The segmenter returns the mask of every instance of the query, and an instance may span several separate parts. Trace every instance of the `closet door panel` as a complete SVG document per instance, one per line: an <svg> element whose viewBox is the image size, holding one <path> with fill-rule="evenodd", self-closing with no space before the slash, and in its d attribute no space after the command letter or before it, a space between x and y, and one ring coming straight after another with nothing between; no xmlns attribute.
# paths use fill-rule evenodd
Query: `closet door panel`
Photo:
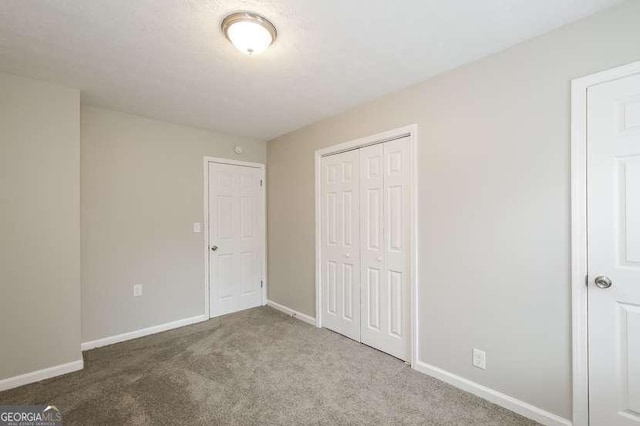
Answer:
<svg viewBox="0 0 640 426"><path fill-rule="evenodd" d="M361 306L361 328L362 342L373 347L378 347L385 327L385 297L384 287L385 273L384 248L384 194L383 173L384 161L382 143L360 149L360 201L361 207L360 232L362 240L361 249L361 275L363 280Z"/></svg>
<svg viewBox="0 0 640 426"><path fill-rule="evenodd" d="M359 220L360 213L359 202L359 151L353 151L322 158L322 205L321 240L322 247L321 258L323 293L323 325L360 342L360 272L359 253L360 249Z"/></svg>
<svg viewBox="0 0 640 426"><path fill-rule="evenodd" d="M361 228L362 241L361 252L361 273L363 282L362 313L362 342L366 344L405 360L409 359L410 348L409 331L409 290L407 277L409 254L409 202L408 138L360 149Z"/></svg>
<svg viewBox="0 0 640 426"><path fill-rule="evenodd" d="M410 204L409 141L408 137L383 144L384 158L384 229L384 255L386 268L384 278L386 324L383 345L378 348L406 361L410 358L410 290L408 277L410 256Z"/></svg>

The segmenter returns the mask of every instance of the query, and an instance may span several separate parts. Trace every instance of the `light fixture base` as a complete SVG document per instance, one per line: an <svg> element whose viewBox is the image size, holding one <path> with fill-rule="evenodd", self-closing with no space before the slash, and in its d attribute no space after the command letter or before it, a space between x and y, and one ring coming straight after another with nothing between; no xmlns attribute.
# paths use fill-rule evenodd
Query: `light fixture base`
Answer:
<svg viewBox="0 0 640 426"><path fill-rule="evenodd" d="M236 12L229 15L224 18L221 24L221 29L227 39L240 50L250 55L254 53L261 53L259 52L254 52L251 48L242 49L230 35L230 29L234 24L243 23L248 23L258 25L268 32L271 37L271 41L264 49L274 43L277 37L277 31L274 25L266 18L258 14L251 12L244 11L240 12Z"/></svg>

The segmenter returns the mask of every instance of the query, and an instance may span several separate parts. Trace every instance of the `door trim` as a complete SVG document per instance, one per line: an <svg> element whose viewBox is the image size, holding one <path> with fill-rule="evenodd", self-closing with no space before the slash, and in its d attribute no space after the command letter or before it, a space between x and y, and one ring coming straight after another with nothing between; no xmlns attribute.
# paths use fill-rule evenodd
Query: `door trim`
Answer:
<svg viewBox="0 0 640 426"><path fill-rule="evenodd" d="M262 306L266 305L267 301L267 273L266 232L266 169L265 164L205 156L203 159L203 189L204 211L203 221L204 243L205 287L205 314L207 318L212 318L210 308L210 291L211 285L209 271L209 245L210 247L209 235L209 164L214 163L256 168L261 170L262 189L261 194L262 199L261 203L263 207L262 211L261 224L263 236L262 253L263 251L262 268L262 280L263 284L262 291Z"/></svg>
<svg viewBox="0 0 640 426"><path fill-rule="evenodd" d="M588 311L586 277L588 272L587 255L587 91L589 87L640 73L640 61L572 80L571 85L571 229L571 281L572 303L572 361L573 391L573 425L589 425L589 382L588 339Z"/></svg>
<svg viewBox="0 0 640 426"><path fill-rule="evenodd" d="M410 364L415 367L418 357L418 312L417 308L418 294L418 234L417 205L418 195L417 172L417 148L418 130L417 123L380 133L320 149L315 152L315 265L316 327L322 327L322 281L320 261L321 249L321 159L325 156L344 152L409 136L409 149L410 175L409 184L411 240L410 270L409 282L410 286L410 324L411 328L410 337Z"/></svg>

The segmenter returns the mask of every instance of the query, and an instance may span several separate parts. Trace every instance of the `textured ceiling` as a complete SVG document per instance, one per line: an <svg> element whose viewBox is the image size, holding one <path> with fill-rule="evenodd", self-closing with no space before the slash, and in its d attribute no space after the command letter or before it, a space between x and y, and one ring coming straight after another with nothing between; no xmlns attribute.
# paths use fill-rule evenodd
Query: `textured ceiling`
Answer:
<svg viewBox="0 0 640 426"><path fill-rule="evenodd" d="M269 139L377 97L427 79L434 75L487 55L620 2L616 0L280 0L0 0L0 70L80 88L85 103L184 124L263 139ZM235 50L219 31L219 23L226 14L238 10L249 10L263 14L277 26L279 37L275 44L262 56L248 57Z"/></svg>

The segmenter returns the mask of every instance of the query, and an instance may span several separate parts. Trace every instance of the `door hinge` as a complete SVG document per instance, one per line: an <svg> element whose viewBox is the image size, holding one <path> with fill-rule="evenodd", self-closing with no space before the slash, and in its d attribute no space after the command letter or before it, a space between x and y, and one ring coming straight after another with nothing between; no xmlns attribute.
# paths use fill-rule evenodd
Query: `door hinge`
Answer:
<svg viewBox="0 0 640 426"><path fill-rule="evenodd" d="M585 275L585 286L589 287L588 286L588 275Z"/></svg>
<svg viewBox="0 0 640 426"><path fill-rule="evenodd" d="M263 181L261 178L260 183L261 188L263 185Z"/></svg>
<svg viewBox="0 0 640 426"><path fill-rule="evenodd" d="M263 280L261 280L261 288L263 288Z"/></svg>

